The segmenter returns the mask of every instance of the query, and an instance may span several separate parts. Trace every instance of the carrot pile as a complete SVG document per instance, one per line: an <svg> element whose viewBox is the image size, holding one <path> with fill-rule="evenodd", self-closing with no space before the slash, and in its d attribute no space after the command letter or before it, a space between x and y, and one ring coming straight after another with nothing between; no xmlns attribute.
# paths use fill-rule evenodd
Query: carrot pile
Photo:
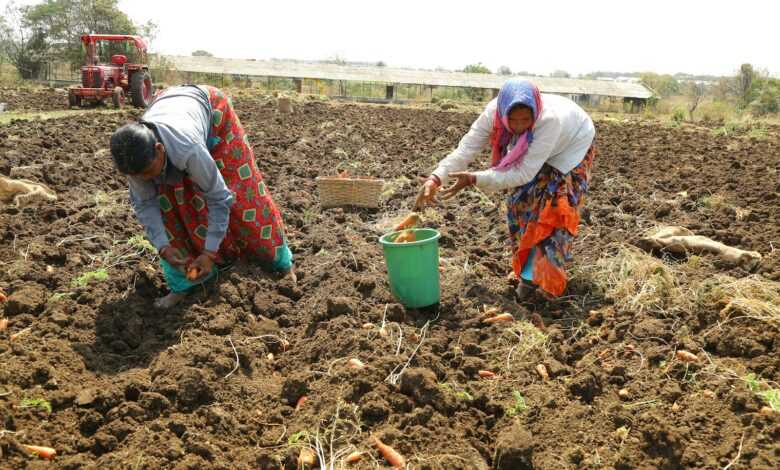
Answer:
<svg viewBox="0 0 780 470"><path fill-rule="evenodd" d="M394 243L407 243L416 241L415 233L411 230L404 230L395 238Z"/></svg>
<svg viewBox="0 0 780 470"><path fill-rule="evenodd" d="M410 230L420 224L421 220L420 215L414 212L410 214L394 227L394 231L402 231L393 241L395 243L407 243L416 241L416 237L414 231Z"/></svg>
<svg viewBox="0 0 780 470"><path fill-rule="evenodd" d="M394 228L395 231L398 231L412 228L418 225L421 221L420 215L414 212L410 214L398 224Z"/></svg>

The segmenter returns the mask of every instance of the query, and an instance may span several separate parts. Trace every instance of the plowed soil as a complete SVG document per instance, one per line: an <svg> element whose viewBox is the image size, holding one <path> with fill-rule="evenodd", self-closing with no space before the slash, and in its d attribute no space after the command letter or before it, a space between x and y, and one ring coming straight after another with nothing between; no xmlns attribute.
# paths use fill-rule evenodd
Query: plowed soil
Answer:
<svg viewBox="0 0 780 470"><path fill-rule="evenodd" d="M11 112L46 111L55 111L68 109L68 97L67 92L63 89L18 87L0 87L0 103L6 103L5 110Z"/></svg>
<svg viewBox="0 0 780 470"><path fill-rule="evenodd" d="M9 298L0 308L10 327L0 335L0 418L1 468L294 469L303 446L319 447L326 462L355 450L367 452L354 468L386 468L387 463L371 444L372 434L393 447L416 469L713 468L776 469L780 455L780 418L741 378L752 372L769 385L780 380L778 323L742 318L720 324L719 307L672 313L647 308L619 309L596 286L587 269L657 224L681 225L718 241L765 255L755 274L705 255L698 265L674 259L694 278L759 275L763 280L780 280L780 136L774 133L763 139L717 136L707 129L642 121L599 120L594 178L575 252L568 295L552 303L538 296L517 304L506 276L511 268L501 196L471 192L424 214L426 225L441 230L442 301L439 307L407 312L390 294L378 238L396 218L407 214L421 177L458 142L477 114L374 106L299 103L294 115L279 115L269 98L237 98L236 108L248 132L260 167L285 217L300 279L297 286L248 265L234 266L171 311L154 311L151 301L166 292L156 258L138 240L142 231L127 203L126 183L113 167L106 145L113 130L134 116L135 111L15 123L0 127L0 173L45 183L59 194L57 203L37 202L22 208L0 204L0 288ZM343 171L388 179L380 209L320 209L315 177ZM514 314L516 323L485 325L478 319L486 304ZM53 465L27 455L18 444L51 445L59 452ZM678 348L697 353L700 363L684 364L674 358ZM41 398L51 403L51 412L28 401ZM364 370L348 368L349 358L361 359ZM480 369L496 372L496 379L479 378ZM548 381L535 372L538 364L546 366Z"/></svg>

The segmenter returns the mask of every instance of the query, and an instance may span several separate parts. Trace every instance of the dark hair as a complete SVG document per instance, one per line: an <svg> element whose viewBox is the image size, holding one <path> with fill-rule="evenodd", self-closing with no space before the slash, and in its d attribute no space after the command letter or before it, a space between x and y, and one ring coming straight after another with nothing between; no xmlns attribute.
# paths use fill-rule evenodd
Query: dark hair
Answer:
<svg viewBox="0 0 780 470"><path fill-rule="evenodd" d="M514 110L521 109L526 109L531 112L532 118L533 116L533 109L529 106L521 103L517 103L509 109L507 115L514 111Z"/></svg>
<svg viewBox="0 0 780 470"><path fill-rule="evenodd" d="M155 145L157 141L155 134L153 130L141 123L132 123L123 126L116 130L113 134L110 141L110 148L113 159L119 171L125 174L136 174L140 173L149 167L155 156Z"/></svg>

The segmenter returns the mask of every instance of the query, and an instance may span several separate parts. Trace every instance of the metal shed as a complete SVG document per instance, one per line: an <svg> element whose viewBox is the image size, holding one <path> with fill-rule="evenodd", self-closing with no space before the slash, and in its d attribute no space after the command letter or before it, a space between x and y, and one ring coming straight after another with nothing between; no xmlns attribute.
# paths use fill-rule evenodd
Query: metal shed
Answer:
<svg viewBox="0 0 780 470"><path fill-rule="evenodd" d="M343 82L361 82L380 83L386 86L386 100L392 100L397 98L396 88L400 85L415 85L433 88L438 87L454 87L493 90L494 94L510 76L487 74L405 69L366 65L345 65L326 63L271 60L246 60L196 56L165 56L179 72L234 75L252 77L271 77L292 79L299 92L303 79ZM566 95L578 101L595 97L621 98L627 101L641 103L653 96L652 92L641 84L565 78L535 77L525 77L515 76L533 81L542 92Z"/></svg>

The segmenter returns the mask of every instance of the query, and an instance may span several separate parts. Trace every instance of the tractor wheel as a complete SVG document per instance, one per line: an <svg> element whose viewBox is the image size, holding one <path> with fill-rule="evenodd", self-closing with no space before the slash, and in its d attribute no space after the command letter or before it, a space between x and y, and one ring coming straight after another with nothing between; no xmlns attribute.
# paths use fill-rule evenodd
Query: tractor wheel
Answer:
<svg viewBox="0 0 780 470"><path fill-rule="evenodd" d="M152 102L153 88L151 77L147 71L137 71L132 75L130 87L131 97L133 105L140 108L145 108Z"/></svg>
<svg viewBox="0 0 780 470"><path fill-rule="evenodd" d="M68 95L68 101L69 107L80 107L81 105L81 97L76 95L73 91L74 90L69 90Z"/></svg>
<svg viewBox="0 0 780 470"><path fill-rule="evenodd" d="M116 109L120 109L124 107L125 101L125 97L124 90L120 87L116 86L113 90L112 95L112 100L113 104Z"/></svg>

